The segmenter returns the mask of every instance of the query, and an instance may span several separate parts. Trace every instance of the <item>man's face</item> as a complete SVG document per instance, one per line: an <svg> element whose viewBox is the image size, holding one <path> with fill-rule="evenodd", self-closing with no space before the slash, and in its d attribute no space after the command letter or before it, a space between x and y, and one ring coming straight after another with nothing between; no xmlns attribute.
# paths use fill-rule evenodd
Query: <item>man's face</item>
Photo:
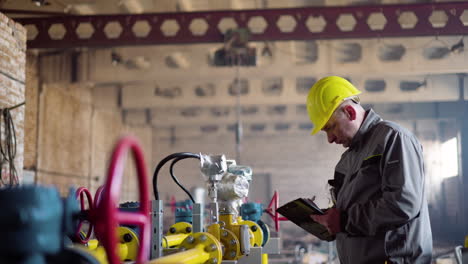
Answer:
<svg viewBox="0 0 468 264"><path fill-rule="evenodd" d="M341 144L343 147L347 148L349 147L354 136L357 132L358 128L353 120L342 110L344 109L338 109L339 113L335 112L329 120L322 130L327 134L328 141L331 145L331 143Z"/></svg>

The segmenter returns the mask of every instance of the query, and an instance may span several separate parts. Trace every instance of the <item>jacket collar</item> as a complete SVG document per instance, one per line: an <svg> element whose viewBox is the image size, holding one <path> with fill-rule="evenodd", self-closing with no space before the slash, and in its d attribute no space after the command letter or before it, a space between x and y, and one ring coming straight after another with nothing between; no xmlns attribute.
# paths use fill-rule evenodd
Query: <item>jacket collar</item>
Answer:
<svg viewBox="0 0 468 264"><path fill-rule="evenodd" d="M350 145L350 149L352 149L360 145L364 138L364 135L372 128L378 123L382 121L382 118L371 109L370 109L366 111L366 115L364 120L356 134L353 138L351 143Z"/></svg>

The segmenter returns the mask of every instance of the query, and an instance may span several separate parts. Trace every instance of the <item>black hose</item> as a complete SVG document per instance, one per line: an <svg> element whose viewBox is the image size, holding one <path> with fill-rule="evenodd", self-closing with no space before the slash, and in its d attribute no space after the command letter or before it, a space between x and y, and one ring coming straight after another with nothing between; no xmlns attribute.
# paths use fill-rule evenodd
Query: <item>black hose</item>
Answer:
<svg viewBox="0 0 468 264"><path fill-rule="evenodd" d="M175 158L184 157L189 157L196 158L200 159L200 155L198 154L187 152L180 152L178 153L174 153L169 155L159 162L154 172L153 177L153 188L155 199L155 200L159 200L159 193L157 187L157 179L159 171L167 162Z"/></svg>
<svg viewBox="0 0 468 264"><path fill-rule="evenodd" d="M0 179L1 185L10 186L19 184L17 172L14 161L16 155L17 145L17 141L15 128L12 116L11 115L10 110L22 105L22 104L9 108L1 109L1 116L3 119L3 127L5 131L2 131L0 124L0 171L3 171L3 167L6 162L9 168L9 182L4 182L4 181L2 176L0 172ZM5 138L3 138L3 134L5 134Z"/></svg>
<svg viewBox="0 0 468 264"><path fill-rule="evenodd" d="M197 158L198 157L187 156L188 157L179 157L173 160L170 166L170 172L171 176L176 184L187 194L194 204L195 202L195 201L193 197L189 191L184 187L182 186L176 177L173 172L173 167L178 161L189 158Z"/></svg>

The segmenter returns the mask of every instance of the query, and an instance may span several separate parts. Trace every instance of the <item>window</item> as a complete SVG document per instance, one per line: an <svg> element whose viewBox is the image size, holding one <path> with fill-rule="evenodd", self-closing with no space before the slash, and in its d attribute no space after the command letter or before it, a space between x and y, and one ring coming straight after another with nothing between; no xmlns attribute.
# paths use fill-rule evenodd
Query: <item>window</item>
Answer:
<svg viewBox="0 0 468 264"><path fill-rule="evenodd" d="M457 176L458 174L458 142L456 137L454 137L441 144L441 175L442 179L448 178L450 177Z"/></svg>

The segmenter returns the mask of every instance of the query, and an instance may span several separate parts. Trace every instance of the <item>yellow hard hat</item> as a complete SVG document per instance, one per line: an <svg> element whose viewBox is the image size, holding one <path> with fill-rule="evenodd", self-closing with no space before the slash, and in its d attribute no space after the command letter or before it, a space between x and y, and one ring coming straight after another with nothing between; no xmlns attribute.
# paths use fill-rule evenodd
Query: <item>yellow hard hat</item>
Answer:
<svg viewBox="0 0 468 264"><path fill-rule="evenodd" d="M314 126L311 135L315 134L321 130L326 124L338 106L346 99L357 95L361 93L356 87L344 78L336 76L329 76L321 79L313 85L308 94L306 105L309 117Z"/></svg>

